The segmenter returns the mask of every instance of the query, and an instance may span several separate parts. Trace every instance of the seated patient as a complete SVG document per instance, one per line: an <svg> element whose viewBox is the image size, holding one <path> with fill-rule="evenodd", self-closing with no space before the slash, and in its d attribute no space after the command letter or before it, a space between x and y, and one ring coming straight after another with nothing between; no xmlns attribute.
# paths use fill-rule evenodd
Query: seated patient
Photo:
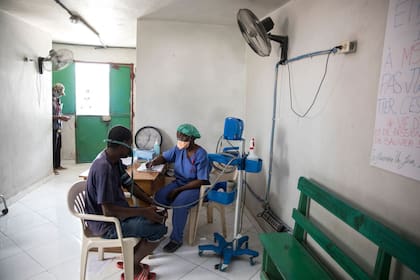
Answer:
<svg viewBox="0 0 420 280"><path fill-rule="evenodd" d="M143 238L134 249L134 271L135 279L152 279L156 278L156 274L150 271L149 267L145 264L141 264L141 260L152 252L158 245L163 237L167 232L167 228L164 223L164 217L156 212L156 206L144 207L130 207L121 188L123 186L130 190L132 180L127 174L121 160L131 154L132 136L130 130L122 126L115 126L109 131L107 148L102 152L98 156L91 165L87 180L86 199L86 209L87 213L116 217L120 219L122 231L124 237L132 237ZM118 238L114 224L106 222L92 221L88 221L88 227L93 234L109 239ZM133 186L133 195L146 202L151 203L152 199L136 185Z"/></svg>
<svg viewBox="0 0 420 280"><path fill-rule="evenodd" d="M166 163L167 162L174 163L175 180L162 188L155 195L155 201L160 204L173 206L173 213L172 220L173 230L170 236L170 242L163 247L164 252L174 252L183 244L183 234L188 214L189 209L193 207L199 199L200 189L201 185L208 184L210 166L206 150L193 142L197 139L201 137L196 127L190 124L182 124L177 129L177 145L166 151L161 155L157 157L147 164L148 169L154 165Z"/></svg>

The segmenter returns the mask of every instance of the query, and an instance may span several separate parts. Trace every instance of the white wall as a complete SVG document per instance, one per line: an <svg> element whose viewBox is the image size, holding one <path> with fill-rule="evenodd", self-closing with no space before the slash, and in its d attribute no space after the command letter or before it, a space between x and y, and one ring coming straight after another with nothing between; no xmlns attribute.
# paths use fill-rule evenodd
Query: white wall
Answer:
<svg viewBox="0 0 420 280"><path fill-rule="evenodd" d="M67 49L73 51L74 59L78 61L89 62L95 62L133 64L135 65L136 61L136 49L132 48L109 48L103 49L90 46L82 46L63 44L53 43L53 49ZM61 153L62 159L72 160L76 160L75 141L75 117L72 117L69 121L63 122L62 137L62 148ZM135 88L132 92L135 93Z"/></svg>
<svg viewBox="0 0 420 280"><path fill-rule="evenodd" d="M302 119L293 114L290 107L287 67L281 66L278 79L279 83L272 181L270 196L270 205L283 221L293 227L292 208L298 205L298 193L296 187L299 176L312 178L329 188L333 192L351 202L407 238L420 244L420 233L419 212L420 182L373 167L369 165L376 111L376 102L388 5L388 1L378 0L322 0L314 1L294 0L271 14L275 27L271 34L288 35L290 39L289 48L289 58L310 52L331 48L343 40L358 39L358 49L356 54L330 56L327 76L315 105L307 118ZM278 45L273 42L274 50L270 58L260 58L248 48L247 63L247 85L246 126L248 136L256 136L257 151L264 161L264 173L248 176L248 181L259 194L263 196L267 177L275 61L278 61ZM290 64L294 106L302 114L310 104L323 74L326 56L315 57ZM343 225L315 206L312 213L342 241L348 246L349 251L358 256L364 266L373 267L376 249ZM260 204L249 195L247 204L255 214L261 211ZM394 279L415 278L414 274L403 270L402 275L395 275Z"/></svg>
<svg viewBox="0 0 420 280"><path fill-rule="evenodd" d="M0 164L0 194L4 194L6 198L13 196L39 180L52 173L52 133L51 110L51 73L47 72L42 75L38 74L36 62L24 62L24 56L35 58L39 56L46 56L51 48L51 37L42 31L0 10L0 86L1 90L0 115L0 137L2 141L0 153L2 157Z"/></svg>
<svg viewBox="0 0 420 280"><path fill-rule="evenodd" d="M175 134L177 126L182 123L187 122L194 124L202 134L202 138L196 141L210 152L215 150L218 138L223 132L224 118L228 116L244 117L245 94L245 86L244 47L243 40L236 26L208 25L169 21L139 20L137 32L137 66L136 78L137 92L135 125L138 129L149 124L160 129L163 135L163 151L175 143Z"/></svg>

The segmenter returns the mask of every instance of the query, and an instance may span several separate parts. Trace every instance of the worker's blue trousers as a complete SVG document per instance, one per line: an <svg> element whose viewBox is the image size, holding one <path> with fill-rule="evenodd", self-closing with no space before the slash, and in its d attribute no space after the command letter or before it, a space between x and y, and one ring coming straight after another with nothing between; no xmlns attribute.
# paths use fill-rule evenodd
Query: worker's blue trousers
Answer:
<svg viewBox="0 0 420 280"><path fill-rule="evenodd" d="M173 210L172 222L173 228L170 239L175 241L179 243L183 243L183 234L188 215L188 210L197 204L199 198L200 188L193 189L182 191L172 202L167 199L168 195L173 189L185 185L177 181L172 182L161 189L156 193L154 197L157 202L161 204L168 205L175 207ZM179 208L177 207L183 205L187 205L189 206Z"/></svg>

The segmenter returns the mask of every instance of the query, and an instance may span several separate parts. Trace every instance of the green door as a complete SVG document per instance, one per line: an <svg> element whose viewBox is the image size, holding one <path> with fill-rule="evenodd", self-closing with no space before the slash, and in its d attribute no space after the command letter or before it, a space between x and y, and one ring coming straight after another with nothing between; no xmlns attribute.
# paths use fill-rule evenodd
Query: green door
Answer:
<svg viewBox="0 0 420 280"><path fill-rule="evenodd" d="M88 163L93 161L99 152L105 148L106 144L105 140L111 127L115 125L122 125L132 129L131 115L132 109L132 90L133 64L107 64L109 67L109 96L99 97L109 99L109 105L106 109L107 112L103 114L91 114L81 110L77 106L76 99L81 98L79 93L76 92L77 86L76 72L78 68L76 62L65 69L53 73L53 83L58 82L65 84L66 88L66 95L62 98L65 105L63 108L63 114L75 115L75 150L77 163ZM88 74L93 76L92 81L99 74L94 72Z"/></svg>
<svg viewBox="0 0 420 280"><path fill-rule="evenodd" d="M86 115L76 115L76 163L83 163L92 162L101 150L102 151L106 146L106 141L109 129L116 125L122 125L132 130L131 121L131 88L132 82L131 78L133 69L132 65L118 65L114 64L110 66L109 77L109 115L98 116Z"/></svg>

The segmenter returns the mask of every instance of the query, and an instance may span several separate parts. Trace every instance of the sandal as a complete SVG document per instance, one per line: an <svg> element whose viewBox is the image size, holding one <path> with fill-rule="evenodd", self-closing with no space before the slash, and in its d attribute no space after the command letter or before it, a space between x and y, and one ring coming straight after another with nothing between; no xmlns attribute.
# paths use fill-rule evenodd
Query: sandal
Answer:
<svg viewBox="0 0 420 280"><path fill-rule="evenodd" d="M157 274L154 272L149 272L148 274L148 278L146 279L151 280L156 280Z"/></svg>
<svg viewBox="0 0 420 280"><path fill-rule="evenodd" d="M135 275L134 280L156 280L156 278L157 274L153 272L148 272L147 275L145 270L142 270L139 274ZM124 280L124 273L122 273L121 276L120 280Z"/></svg>
<svg viewBox="0 0 420 280"><path fill-rule="evenodd" d="M124 268L124 264L123 261L117 261L116 266L118 269L122 269ZM150 267L149 265L144 263L140 263L143 268L144 269L148 272L150 272Z"/></svg>

